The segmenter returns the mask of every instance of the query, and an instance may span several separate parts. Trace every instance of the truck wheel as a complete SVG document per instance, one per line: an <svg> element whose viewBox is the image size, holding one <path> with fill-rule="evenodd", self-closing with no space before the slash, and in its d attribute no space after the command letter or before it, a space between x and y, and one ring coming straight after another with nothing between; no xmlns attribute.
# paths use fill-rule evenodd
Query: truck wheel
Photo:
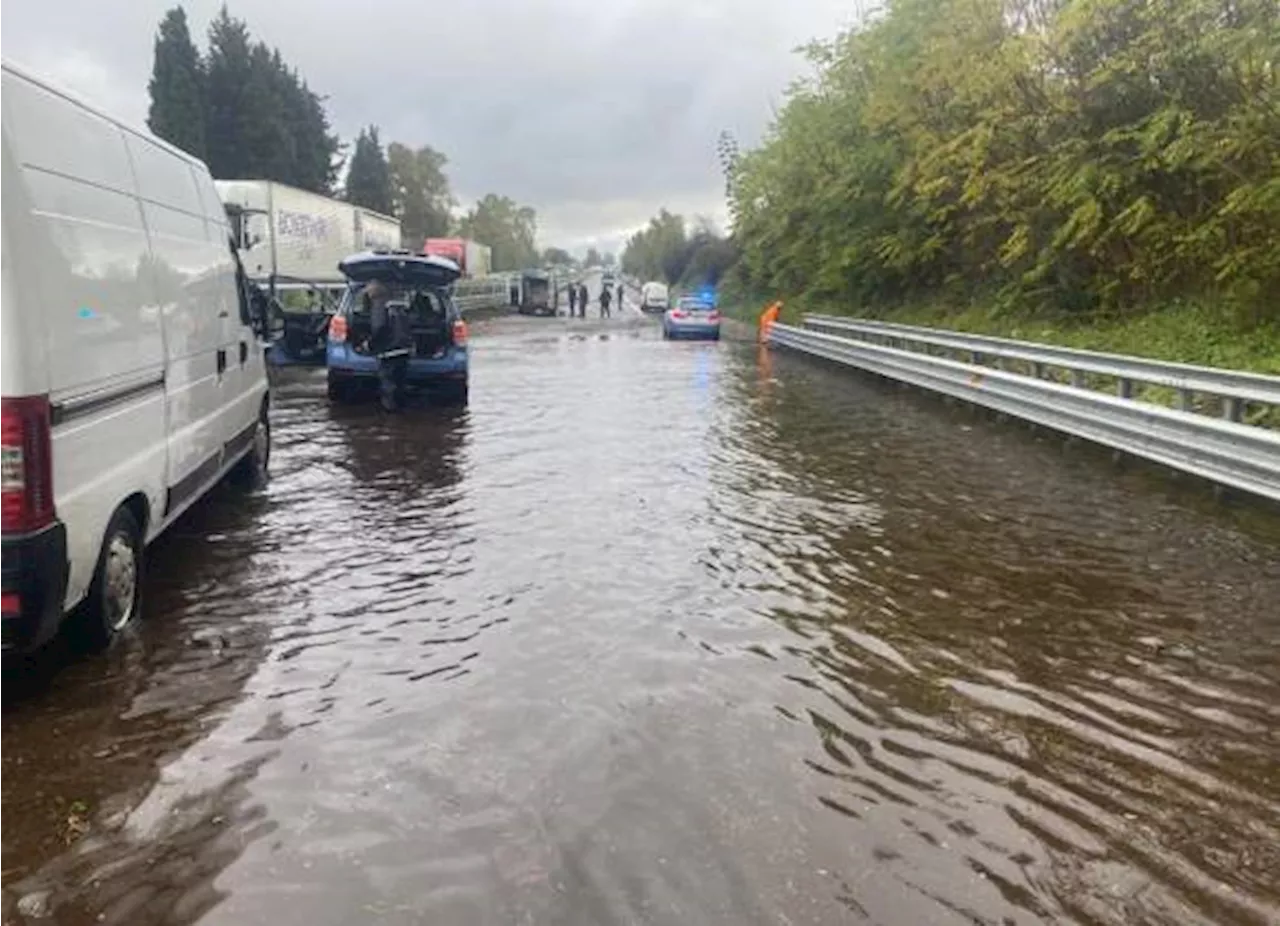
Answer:
<svg viewBox="0 0 1280 926"><path fill-rule="evenodd" d="M75 642L86 651L97 652L106 649L123 629L138 617L142 608L142 584L144 553L141 530L136 518L128 508L122 507L116 510L108 525L89 592L74 618L73 630Z"/></svg>
<svg viewBox="0 0 1280 926"><path fill-rule="evenodd" d="M249 452L237 462L232 472L233 479L240 484L250 487L255 487L263 484L267 477L271 448L271 432L267 406L264 401L254 432Z"/></svg>

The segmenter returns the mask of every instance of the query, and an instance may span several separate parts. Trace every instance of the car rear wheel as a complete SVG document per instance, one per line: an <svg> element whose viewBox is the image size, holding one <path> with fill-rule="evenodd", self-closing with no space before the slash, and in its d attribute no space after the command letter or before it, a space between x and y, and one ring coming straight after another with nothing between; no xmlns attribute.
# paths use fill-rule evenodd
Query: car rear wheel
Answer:
<svg viewBox="0 0 1280 926"><path fill-rule="evenodd" d="M87 651L96 652L106 649L127 626L140 615L142 604L142 581L144 550L141 528L134 514L125 506L115 511L108 525L88 594L73 618L72 630L75 644Z"/></svg>
<svg viewBox="0 0 1280 926"><path fill-rule="evenodd" d="M459 383L451 383L444 387L441 392L441 399L443 403L452 406L466 406L469 401L469 384L466 380Z"/></svg>
<svg viewBox="0 0 1280 926"><path fill-rule="evenodd" d="M346 402L350 400L352 392L351 384L343 379L337 378L330 374L327 380L327 393L329 401L338 402Z"/></svg>

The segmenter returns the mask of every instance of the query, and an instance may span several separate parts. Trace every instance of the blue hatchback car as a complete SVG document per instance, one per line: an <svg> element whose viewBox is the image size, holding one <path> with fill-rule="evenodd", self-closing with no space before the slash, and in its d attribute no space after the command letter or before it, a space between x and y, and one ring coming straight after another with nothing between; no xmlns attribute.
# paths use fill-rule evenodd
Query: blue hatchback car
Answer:
<svg viewBox="0 0 1280 926"><path fill-rule="evenodd" d="M461 275L456 263L441 257L418 255L405 251L375 251L352 255L338 265L349 281L338 310L330 322L326 352L329 398L338 401L349 400L364 386L381 388L383 403L391 408L399 403L401 391L419 390L432 392L452 403L465 404L468 398L468 361L467 326L452 298L451 286ZM387 376L388 367L394 367L394 377Z"/></svg>

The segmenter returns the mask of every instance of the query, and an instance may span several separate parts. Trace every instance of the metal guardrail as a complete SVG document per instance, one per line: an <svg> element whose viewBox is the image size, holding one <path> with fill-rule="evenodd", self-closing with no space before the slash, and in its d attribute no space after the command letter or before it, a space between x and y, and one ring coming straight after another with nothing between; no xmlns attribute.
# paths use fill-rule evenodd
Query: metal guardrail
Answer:
<svg viewBox="0 0 1280 926"><path fill-rule="evenodd" d="M821 357L973 403L1254 494L1280 502L1280 432L1175 409L985 366L777 323L769 334L771 343ZM910 339L914 335L898 331L898 340Z"/></svg>
<svg viewBox="0 0 1280 926"><path fill-rule="evenodd" d="M934 348L964 353L974 364L1012 360L1029 364L1033 376L1044 377L1047 366L1070 372L1073 385L1085 386L1083 374L1096 374L1114 378L1118 396L1132 399L1134 382L1148 383L1176 390L1182 411L1194 410L1192 396L1198 393L1222 398L1222 417L1239 422L1243 413L1242 402L1280 405L1280 377L1086 350L872 320L852 319L808 314L804 320L807 328L909 349Z"/></svg>

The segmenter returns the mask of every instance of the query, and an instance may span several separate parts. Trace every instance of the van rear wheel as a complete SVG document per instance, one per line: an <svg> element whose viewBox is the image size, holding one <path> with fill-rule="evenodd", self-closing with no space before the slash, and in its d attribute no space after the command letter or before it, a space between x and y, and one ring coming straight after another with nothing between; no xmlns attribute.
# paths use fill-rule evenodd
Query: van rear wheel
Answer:
<svg viewBox="0 0 1280 926"><path fill-rule="evenodd" d="M117 509L108 525L89 592L74 618L73 630L76 644L88 651L96 652L107 648L127 626L139 616L142 606L142 581L144 550L140 525L131 511L125 506Z"/></svg>
<svg viewBox="0 0 1280 926"><path fill-rule="evenodd" d="M271 433L268 413L265 403L255 427L250 448L247 454L239 460L233 469L233 479L240 484L250 487L259 487L266 481L271 451Z"/></svg>

